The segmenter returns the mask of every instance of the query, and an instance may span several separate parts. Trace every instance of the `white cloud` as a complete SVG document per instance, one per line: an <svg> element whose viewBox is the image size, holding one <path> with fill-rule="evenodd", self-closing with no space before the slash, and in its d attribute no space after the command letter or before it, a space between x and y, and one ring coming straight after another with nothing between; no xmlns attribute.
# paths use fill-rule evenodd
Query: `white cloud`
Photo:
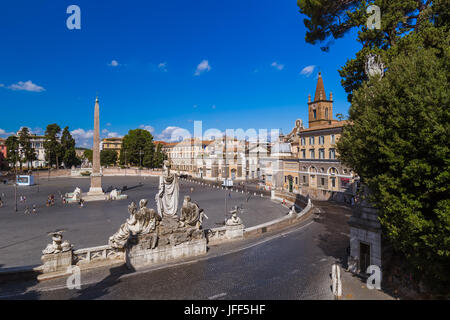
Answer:
<svg viewBox="0 0 450 320"><path fill-rule="evenodd" d="M93 130L89 130L85 131L84 129L78 128L80 129L76 129L70 132L73 137L76 137L84 139L88 138L92 138L94 133Z"/></svg>
<svg viewBox="0 0 450 320"><path fill-rule="evenodd" d="M304 67L300 73L302 75L306 75L308 78L314 71L316 66L314 65L310 65L305 67Z"/></svg>
<svg viewBox="0 0 450 320"><path fill-rule="evenodd" d="M5 130L1 128L0 129L0 136L9 136L15 134L15 132L8 132Z"/></svg>
<svg viewBox="0 0 450 320"><path fill-rule="evenodd" d="M8 87L9 89L13 90L17 90L33 92L40 92L45 91L45 88L42 87L35 84L30 80L26 81L27 82L20 81L16 84L13 84Z"/></svg>
<svg viewBox="0 0 450 320"><path fill-rule="evenodd" d="M111 126L111 123L106 123L106 126Z"/></svg>
<svg viewBox="0 0 450 320"><path fill-rule="evenodd" d="M209 61L207 60L203 60L197 67L196 72L193 74L196 76L198 76L205 72L209 72L211 70L211 66L209 65Z"/></svg>
<svg viewBox="0 0 450 320"><path fill-rule="evenodd" d="M78 146L87 147L91 147L93 142L93 136L94 132L93 130L89 130L85 131L85 130L80 128L74 130L70 132L74 139L75 139L76 143Z"/></svg>
<svg viewBox="0 0 450 320"><path fill-rule="evenodd" d="M282 64L277 63L279 62L274 62L270 65L273 67L279 70L283 70L284 69L284 65Z"/></svg>
<svg viewBox="0 0 450 320"><path fill-rule="evenodd" d="M0 84L0 87L4 87L4 84Z"/></svg>
<svg viewBox="0 0 450 320"><path fill-rule="evenodd" d="M170 126L165 129L160 134L156 136L158 140L169 141L175 142L178 141L182 141L180 140L191 138L191 135L188 130L178 127L174 126Z"/></svg>
<svg viewBox="0 0 450 320"><path fill-rule="evenodd" d="M109 138L113 138L120 137L120 135L116 132L108 132L107 137Z"/></svg>
<svg viewBox="0 0 450 320"><path fill-rule="evenodd" d="M155 132L154 131L154 128L152 126L148 125L140 125L139 128L149 131L151 133Z"/></svg>
<svg viewBox="0 0 450 320"><path fill-rule="evenodd" d="M166 62L162 62L158 64L158 69L163 70L161 71L167 72L167 64Z"/></svg>
<svg viewBox="0 0 450 320"><path fill-rule="evenodd" d="M117 60L112 60L111 63L107 64L110 66L115 67L119 66L119 64Z"/></svg>
<svg viewBox="0 0 450 320"><path fill-rule="evenodd" d="M105 129L102 130L102 137L111 138L122 137L116 132L112 132L105 128Z"/></svg>
<svg viewBox="0 0 450 320"><path fill-rule="evenodd" d="M216 109L216 105L214 105L213 104L212 109Z"/></svg>

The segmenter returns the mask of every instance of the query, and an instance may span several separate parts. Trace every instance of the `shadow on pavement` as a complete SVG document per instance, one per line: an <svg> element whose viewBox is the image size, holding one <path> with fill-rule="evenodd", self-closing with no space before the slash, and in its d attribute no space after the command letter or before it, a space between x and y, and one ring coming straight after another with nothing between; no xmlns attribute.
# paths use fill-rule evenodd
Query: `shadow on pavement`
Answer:
<svg viewBox="0 0 450 320"><path fill-rule="evenodd" d="M34 290L26 291L33 287L39 283L37 276L41 273L37 272L29 272L22 274L18 272L16 276L0 277L0 300L38 300L41 296L39 291ZM4 265L0 265L1 268Z"/></svg>
<svg viewBox="0 0 450 320"><path fill-rule="evenodd" d="M78 295L70 299L73 300L91 300L100 298L108 294L112 290L114 286L120 282L119 278L123 275L129 273L131 273L135 270L129 270L125 265L121 265L116 267L109 269L110 274L101 281L77 291Z"/></svg>
<svg viewBox="0 0 450 320"><path fill-rule="evenodd" d="M314 221L322 225L325 229L317 238L319 247L326 255L335 258L336 263L340 264L343 268L347 268L347 260L348 254L347 250L350 244L349 234L350 230L348 223L349 217L345 216L351 214L351 208L345 208L343 204L332 201L315 201L314 204L321 209L321 213L313 219Z"/></svg>

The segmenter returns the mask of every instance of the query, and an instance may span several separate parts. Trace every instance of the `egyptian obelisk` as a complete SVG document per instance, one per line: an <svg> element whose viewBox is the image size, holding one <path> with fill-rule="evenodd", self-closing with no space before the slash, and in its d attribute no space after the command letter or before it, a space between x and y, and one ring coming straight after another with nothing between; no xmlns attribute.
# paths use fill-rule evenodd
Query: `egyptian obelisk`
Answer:
<svg viewBox="0 0 450 320"><path fill-rule="evenodd" d="M101 179L102 175L100 171L100 139L99 116L99 101L97 96L95 103L94 120L93 150L93 161L91 177L91 185L88 194L88 196L104 195L103 194Z"/></svg>

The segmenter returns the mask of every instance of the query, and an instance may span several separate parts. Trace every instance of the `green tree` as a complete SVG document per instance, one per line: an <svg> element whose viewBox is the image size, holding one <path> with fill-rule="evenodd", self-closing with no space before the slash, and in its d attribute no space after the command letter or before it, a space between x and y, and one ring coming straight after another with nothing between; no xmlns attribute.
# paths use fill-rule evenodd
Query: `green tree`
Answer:
<svg viewBox="0 0 450 320"><path fill-rule="evenodd" d="M91 164L93 161L93 150L89 149L85 150L84 149L83 155L84 159L88 159L88 160Z"/></svg>
<svg viewBox="0 0 450 320"><path fill-rule="evenodd" d="M348 92L351 103L349 123L345 128L337 146L341 161L354 169L372 192L371 199L379 209L383 235L406 261L417 277L428 281L433 287L448 291L450 284L450 238L449 161L449 94L448 90L449 50L449 2L444 0L377 0L373 1L353 0L298 0L301 12L307 15L305 22L307 29L306 41L312 44L330 39L325 50L333 40L341 37L352 28L359 28L357 41L363 46L354 59L350 59L340 72L344 89ZM368 53L377 53L385 64L385 76L368 79L364 71ZM381 30L371 30L366 27L367 17L366 9L371 3L381 7Z"/></svg>
<svg viewBox="0 0 450 320"><path fill-rule="evenodd" d="M439 285L447 289L450 285L450 201L450 154L449 147L450 135L449 82L450 54L449 39L448 35L441 39L445 47L443 51L433 48L425 48L416 35L408 40L404 54L398 54L389 61L389 70L383 79L373 78L354 92L350 114L351 125L346 127L337 145L341 161L355 169L372 191L372 201L377 204L380 214L379 220L387 237L393 245L394 249L403 254L419 278L423 276L433 287Z"/></svg>
<svg viewBox="0 0 450 320"><path fill-rule="evenodd" d="M70 167L79 165L81 163L77 156L76 157L75 145L76 143L69 130L69 127L66 126L63 131L62 133L61 140L61 149L62 159L64 163L64 167Z"/></svg>
<svg viewBox="0 0 450 320"><path fill-rule="evenodd" d="M20 156L21 160L20 161L20 166L22 170L22 162L24 159L27 163L29 169L30 168L33 161L37 159L34 148L32 148L32 144L30 138L30 132L28 128L26 127L22 127L19 133L19 137L18 139L20 147Z"/></svg>
<svg viewBox="0 0 450 320"><path fill-rule="evenodd" d="M129 164L137 166L141 165L145 167L149 168L153 166L153 160L154 152L153 137L149 131L141 129L137 129L133 130L129 130L128 134L124 136L120 154L120 164L125 165L125 156L127 164Z"/></svg>
<svg viewBox="0 0 450 320"><path fill-rule="evenodd" d="M53 166L53 164L56 164L56 167L59 168L59 162L62 157L61 150L62 152L61 144L58 137L61 131L60 127L56 124L49 124L46 129L44 138L45 138L44 144L44 148L46 153L45 157L47 162L48 162L49 166Z"/></svg>
<svg viewBox="0 0 450 320"><path fill-rule="evenodd" d="M17 164L20 160L19 153L19 141L17 137L18 136L12 135L7 138L5 142L7 149L7 160L10 165L12 165L15 170Z"/></svg>
<svg viewBox="0 0 450 320"><path fill-rule="evenodd" d="M100 152L100 161L102 166L116 165L118 159L117 152L113 150L109 149L105 149Z"/></svg>
<svg viewBox="0 0 450 320"><path fill-rule="evenodd" d="M380 54L384 59L383 52L397 43L402 37L411 32L418 32L429 26L431 22L437 27L446 26L449 20L449 2L445 0L432 1L428 0L297 0L300 11L308 17L303 20L307 30L305 41L312 44L327 42L321 49L327 52L334 40L341 38L352 29L356 27L359 31L357 41L362 44L362 49L356 53L356 57L347 61L346 65L339 70L342 80L342 85L348 94L348 99L351 103L352 91L360 87L367 78L364 72L365 61L367 54L372 53ZM367 28L368 17L373 14L367 14L367 8L373 4L379 6L381 13L381 29L371 29Z"/></svg>
<svg viewBox="0 0 450 320"><path fill-rule="evenodd" d="M154 168L161 168L163 164L163 162L166 158L166 156L162 150L163 145L159 143L158 143L155 151L153 165Z"/></svg>

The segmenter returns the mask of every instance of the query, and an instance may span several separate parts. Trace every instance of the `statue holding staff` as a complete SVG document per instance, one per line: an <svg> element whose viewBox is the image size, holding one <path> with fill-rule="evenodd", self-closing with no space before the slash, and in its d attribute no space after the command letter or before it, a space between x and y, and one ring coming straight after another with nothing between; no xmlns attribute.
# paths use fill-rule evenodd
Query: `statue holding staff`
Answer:
<svg viewBox="0 0 450 320"><path fill-rule="evenodd" d="M179 190L178 179L176 175L170 172L170 163L167 159L164 162L164 171L162 176L160 176L159 185L159 190L155 198L157 205L158 214L159 214L161 218L165 216L176 218L178 208Z"/></svg>

